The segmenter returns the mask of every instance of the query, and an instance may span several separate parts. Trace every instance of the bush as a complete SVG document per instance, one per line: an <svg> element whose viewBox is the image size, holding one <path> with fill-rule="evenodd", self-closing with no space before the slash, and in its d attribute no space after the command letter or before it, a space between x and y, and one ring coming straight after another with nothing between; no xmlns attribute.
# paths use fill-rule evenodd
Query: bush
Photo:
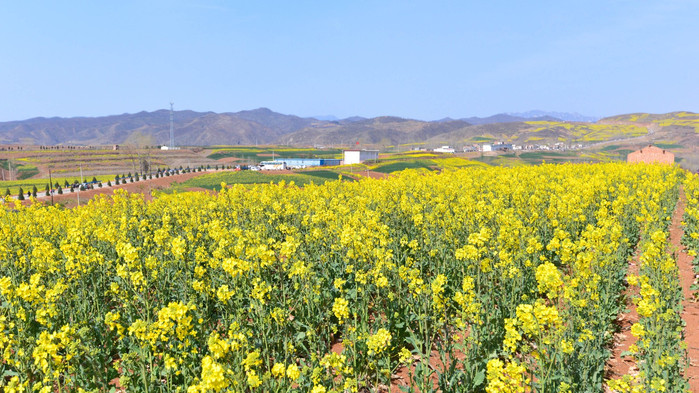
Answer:
<svg viewBox="0 0 699 393"><path fill-rule="evenodd" d="M19 189L18 196L18 200L23 200L25 199L24 194L24 192L21 186Z"/></svg>
<svg viewBox="0 0 699 393"><path fill-rule="evenodd" d="M107 186L110 187L112 187L111 181L108 180Z"/></svg>
<svg viewBox="0 0 699 393"><path fill-rule="evenodd" d="M60 195L62 195L63 194L63 190L61 186L59 185L57 189L57 193Z"/></svg>

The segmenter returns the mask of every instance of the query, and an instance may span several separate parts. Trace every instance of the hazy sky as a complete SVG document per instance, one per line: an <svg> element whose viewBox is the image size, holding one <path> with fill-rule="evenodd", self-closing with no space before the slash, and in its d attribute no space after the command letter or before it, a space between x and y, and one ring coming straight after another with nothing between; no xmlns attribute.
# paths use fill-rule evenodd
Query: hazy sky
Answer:
<svg viewBox="0 0 699 393"><path fill-rule="evenodd" d="M166 109L173 100L177 110L228 112L265 107L279 112L303 116L334 115L338 117L392 115L429 120L541 109L601 116L634 112L699 111L699 1L602 0L598 1L361 1L206 1L188 0L150 1L0 1L0 122L40 116L94 116Z"/></svg>

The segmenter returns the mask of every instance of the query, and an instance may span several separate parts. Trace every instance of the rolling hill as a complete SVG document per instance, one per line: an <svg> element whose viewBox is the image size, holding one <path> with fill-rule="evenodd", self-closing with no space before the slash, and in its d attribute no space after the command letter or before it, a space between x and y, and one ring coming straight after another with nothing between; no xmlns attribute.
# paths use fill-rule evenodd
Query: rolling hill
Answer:
<svg viewBox="0 0 699 393"><path fill-rule="evenodd" d="M604 118L594 123L565 121L550 117L538 117L524 118L504 113L486 118L467 118L473 121L446 119L435 121L425 121L388 116L369 118L354 117L345 119L321 120L277 113L266 108L230 113L180 111L174 112L175 144L189 146L279 144L303 146L316 145L356 145L380 147L424 143L426 147L447 144L455 146L490 141L503 141L518 144L553 144L558 142L591 146L607 143L638 145L657 143L687 147L699 145L699 114L688 112L676 112L665 114L635 113ZM79 145L108 145L112 144L161 145L169 142L169 110L99 117L53 118L40 118L0 123L0 144ZM527 116L545 113L534 111Z"/></svg>
<svg viewBox="0 0 699 393"><path fill-rule="evenodd" d="M166 144L169 140L169 110L89 118L85 117L67 118L36 118L27 120L0 123L0 144L28 144L51 145L61 144L90 145L122 144L155 145ZM175 139L177 145L248 144L264 144L274 142L282 135L313 124L318 121L311 119L304 119L296 116L280 114L264 108L254 110L231 113L223 113L184 111L175 111L174 116Z"/></svg>

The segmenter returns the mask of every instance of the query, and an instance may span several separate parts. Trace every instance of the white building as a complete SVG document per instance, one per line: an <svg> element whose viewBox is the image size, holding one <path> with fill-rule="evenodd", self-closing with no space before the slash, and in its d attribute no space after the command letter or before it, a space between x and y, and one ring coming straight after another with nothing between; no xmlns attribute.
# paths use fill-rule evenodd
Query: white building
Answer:
<svg viewBox="0 0 699 393"><path fill-rule="evenodd" d="M488 152L492 151L492 145L490 144L483 144L482 147L482 151L484 152Z"/></svg>
<svg viewBox="0 0 699 393"><path fill-rule="evenodd" d="M343 165L357 164L366 161L374 160L378 160L379 150L344 150L343 153Z"/></svg>
<svg viewBox="0 0 699 393"><path fill-rule="evenodd" d="M282 161L262 161L259 166L261 170L283 170L287 169L286 163Z"/></svg>
<svg viewBox="0 0 699 393"><path fill-rule="evenodd" d="M443 147L433 149L434 152L445 153L455 153L455 149L449 146L441 146Z"/></svg>

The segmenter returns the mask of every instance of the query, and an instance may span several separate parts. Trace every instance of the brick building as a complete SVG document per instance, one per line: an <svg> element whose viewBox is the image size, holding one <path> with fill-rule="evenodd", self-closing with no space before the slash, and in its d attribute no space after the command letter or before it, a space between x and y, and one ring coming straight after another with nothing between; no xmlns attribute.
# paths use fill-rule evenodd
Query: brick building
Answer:
<svg viewBox="0 0 699 393"><path fill-rule="evenodd" d="M668 152L664 149L659 148L655 146L650 145L641 149L628 154L627 159L627 163L654 163L656 162L671 165L675 162L673 153Z"/></svg>

